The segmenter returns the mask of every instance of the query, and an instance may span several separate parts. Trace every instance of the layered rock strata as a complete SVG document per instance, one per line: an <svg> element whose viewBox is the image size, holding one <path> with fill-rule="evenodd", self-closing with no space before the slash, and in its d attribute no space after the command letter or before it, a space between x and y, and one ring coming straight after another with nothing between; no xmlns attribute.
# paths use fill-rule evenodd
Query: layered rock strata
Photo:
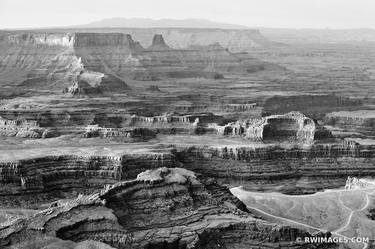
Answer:
<svg viewBox="0 0 375 249"><path fill-rule="evenodd" d="M345 130L346 131L354 132L358 132L362 133L366 135L375 135L375 110L359 110L357 111L343 111L330 113L325 116L324 122L328 125L334 126Z"/></svg>
<svg viewBox="0 0 375 249"><path fill-rule="evenodd" d="M0 229L0 245L4 248L15 246L19 248L25 248L29 245L41 244L52 237L80 243L90 240L102 242L116 248L188 248L192 249L205 248L247 248L256 246L258 248L306 248L305 244L299 244L295 242L297 237L309 236L308 233L295 228L277 225L253 218L248 212L244 204L232 195L228 189L224 188L212 181L200 181L192 172L177 168L170 169L163 168L152 171L147 171L139 175L136 180L122 182L108 186L100 192L85 196L81 196L64 204L44 210L30 218L20 219L3 225ZM309 248L334 248L334 244L313 244Z"/></svg>
<svg viewBox="0 0 375 249"><path fill-rule="evenodd" d="M375 162L375 149L374 145L360 145L350 141L339 144L317 144L306 147L284 147L277 145L251 145L247 146L243 145L219 146L182 146L177 148L177 159L182 162L185 168L201 174L208 177L215 177L218 181L227 183L233 186L242 185L251 190L268 191L279 191L290 194L313 193L322 189L344 187L347 176L375 176L375 169L373 166Z"/></svg>
<svg viewBox="0 0 375 249"><path fill-rule="evenodd" d="M90 125L86 127L85 131L82 136L86 138L98 137L105 138L115 138L119 137L119 138L123 137L130 138L139 138L146 139L153 138L157 135L152 130L144 128L125 129L123 128L113 128L101 127L97 125Z"/></svg>
<svg viewBox="0 0 375 249"><path fill-rule="evenodd" d="M155 35L153 42L149 48L145 49L128 34L118 33L44 33L18 33L6 35L0 42L0 49L5 52L0 55L1 62L0 67L1 84L19 85L22 89L47 90L61 90L71 87L75 82L81 71L85 71L89 79L88 83L94 87L99 80L98 89L115 92L126 89L123 79L131 78L141 80L151 80L163 77L181 78L188 77L199 77L222 78L224 73L245 73L250 71L264 70L270 64L254 59L249 56L237 56L218 44L203 46L193 46L186 49L173 49L168 46L161 35ZM15 80L14 71L18 72ZM78 90L69 90L73 92Z"/></svg>
<svg viewBox="0 0 375 249"><path fill-rule="evenodd" d="M132 130L136 127L149 129L157 133L180 133L178 132L188 133L193 131L198 127L204 127L213 122L221 122L222 117L209 113L201 113L184 115L170 114L152 116L146 117L148 116L133 115L128 113L116 112L109 113L105 111L96 109L83 109L77 108L73 110L69 109L58 109L34 111L35 110L0 110L0 115L7 119L13 120L21 117L27 120L34 120L38 122L43 129L48 129L48 127L54 127L55 130L60 130L61 135L66 129L70 132L82 132L86 126L93 125L99 125L100 127L115 128L122 128L126 130Z"/></svg>
<svg viewBox="0 0 375 249"><path fill-rule="evenodd" d="M43 128L40 127L38 122L34 120L25 120L21 119L15 120L11 120L5 119L0 116L0 136L14 137L33 138L45 138L50 137L56 135L51 131L47 129Z"/></svg>
<svg viewBox="0 0 375 249"><path fill-rule="evenodd" d="M102 92L98 89L93 87L88 83L84 81L78 81L74 83L73 84L73 85L63 90L63 93L66 93L72 96L81 96L100 95Z"/></svg>
<svg viewBox="0 0 375 249"><path fill-rule="evenodd" d="M246 104L248 103L241 104L237 104L233 103L235 104L227 104L223 105L223 109L227 111L239 112L243 112L255 109L257 107L257 103L252 103Z"/></svg>
<svg viewBox="0 0 375 249"><path fill-rule="evenodd" d="M255 140L296 140L304 142L311 142L317 139L332 137L331 136L330 132L317 124L314 120L307 117L301 113L295 112L291 112L284 115L273 115L258 119L255 119L240 121L229 123L223 126L211 125L210 128L216 129L219 134L224 135L240 136L248 139Z"/></svg>
<svg viewBox="0 0 375 249"><path fill-rule="evenodd" d="M167 152L140 154L126 154L120 157L100 156L75 156L73 155L49 156L11 162L4 162L0 163L0 184L1 188L0 195L1 202L3 206L11 206L20 204L24 206L33 206L39 201L46 201L56 199L56 196L65 195L69 197L76 191L81 191L85 192L99 188L104 184L116 182L123 179L130 179L136 177L139 172L149 169L167 166L168 167L178 165L174 156L168 150Z"/></svg>
<svg viewBox="0 0 375 249"><path fill-rule="evenodd" d="M371 179L362 179L354 177L348 177L348 178L345 185L345 189L362 189L371 188L375 188L375 180Z"/></svg>
<svg viewBox="0 0 375 249"><path fill-rule="evenodd" d="M67 93L73 96L82 96L99 95L105 92L115 92L119 93L128 91L130 88L126 83L119 78L112 75L89 71L81 71L76 80L71 87L64 89L63 93Z"/></svg>
<svg viewBox="0 0 375 249"><path fill-rule="evenodd" d="M148 50L157 51L170 50L171 48L166 44L162 35L160 34L156 34L153 38L152 43L148 49Z"/></svg>
<svg viewBox="0 0 375 249"><path fill-rule="evenodd" d="M258 30L252 29L239 30L233 29L220 29L198 28L153 28L149 29L145 28L114 28L117 32L121 32L130 34L138 40L146 47L150 46L152 38L154 34L161 34L165 39L167 44L175 48L185 48L192 45L198 45L205 46L213 43L219 41L223 46L228 48L232 51L237 52L249 51L250 52L259 47L266 47L273 44L273 43L263 36ZM106 29L96 29L97 32L104 32Z"/></svg>
<svg viewBox="0 0 375 249"><path fill-rule="evenodd" d="M39 199L53 200L58 195L65 195L69 196L76 191L85 191L97 188L104 184L133 178L142 171L163 166L172 167L178 165L201 174L206 177L211 177L235 186L239 184L254 190L274 190L274 188L285 193L312 193L325 188L341 187L345 185L345 181L348 176L375 176L374 159L375 145L361 145L348 141L343 143L321 144L316 144L306 147L257 144L221 146L175 145L163 152L137 153L126 152L121 156L112 157L100 156L76 156L72 155L58 156L50 156L0 163L1 203L6 206L17 205L16 201L24 206L32 206L35 201Z"/></svg>

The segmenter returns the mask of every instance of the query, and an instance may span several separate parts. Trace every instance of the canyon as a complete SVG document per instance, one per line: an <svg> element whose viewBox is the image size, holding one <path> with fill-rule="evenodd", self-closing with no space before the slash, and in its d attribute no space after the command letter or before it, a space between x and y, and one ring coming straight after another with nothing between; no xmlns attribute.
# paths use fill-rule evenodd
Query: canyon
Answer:
<svg viewBox="0 0 375 249"><path fill-rule="evenodd" d="M371 248L374 243L374 220L375 134L375 92L372 69L375 47L340 46L301 44L282 44L269 40L256 30L248 29L174 28L104 28L73 27L56 29L0 31L0 248L169 248ZM298 240L309 237L340 238L363 237L370 238L359 242L307 243Z"/></svg>
<svg viewBox="0 0 375 249"><path fill-rule="evenodd" d="M10 85L37 91L43 89L62 90L67 88L66 92L74 93L79 92L97 93L103 91L125 91L130 89L126 84L126 80L156 80L160 78L193 78L198 77L219 79L223 77L223 73L246 72L269 69L277 70L278 66L271 63L267 63L245 54L238 55L223 47L218 43L203 45L191 45L184 48L174 49L166 44L162 35L157 33L153 38L151 45L145 48L138 42L133 40L131 34L117 33L55 33L51 34L40 32L18 33L2 35L0 42L0 47L5 53L0 54L2 63L0 67L1 85ZM14 71L20 77L17 81L13 80ZM69 86L69 81L76 85Z"/></svg>
<svg viewBox="0 0 375 249"><path fill-rule="evenodd" d="M20 218L2 226L0 234L2 246L18 244L18 248L26 248L31 245L36 246L60 246L66 248L61 240L70 240L77 243L82 240L103 242L117 248L212 248L217 246L243 248L258 245L260 241L267 241L267 247L290 248L303 248L304 244L291 244L296 237L309 234L298 229L287 227L278 227L277 225L256 219L248 211L243 203L231 195L228 189L217 184L213 181L201 181L193 172L179 168L160 168L153 171L149 170L139 174L135 180L120 182L113 185L108 185L103 189L91 195L82 195L76 198L41 211L29 219Z"/></svg>

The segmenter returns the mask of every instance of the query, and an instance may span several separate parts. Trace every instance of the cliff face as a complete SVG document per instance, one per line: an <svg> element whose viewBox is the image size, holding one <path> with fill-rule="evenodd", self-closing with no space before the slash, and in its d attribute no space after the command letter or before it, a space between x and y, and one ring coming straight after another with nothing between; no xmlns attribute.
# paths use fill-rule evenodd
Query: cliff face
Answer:
<svg viewBox="0 0 375 249"><path fill-rule="evenodd" d="M115 76L91 71L81 71L77 77L77 80L70 87L63 90L64 93L67 93L73 96L79 95L80 96L93 96L108 92L116 92L118 93L130 91L130 87L123 81L119 78Z"/></svg>
<svg viewBox="0 0 375 249"><path fill-rule="evenodd" d="M234 52L254 51L253 48L266 47L275 43L265 38L259 30L251 29L211 29L207 28L203 29L185 28L143 28L139 29L135 28L91 28L89 29L70 29L66 31L72 34L77 33L86 33L90 32L101 33L118 33L129 34L144 47L149 47L152 43L153 37L158 34L162 35L166 41L167 44L177 49L182 49L192 45L199 45L204 46L212 44L219 41L225 47ZM38 40L42 42L47 41L51 44L62 44L58 33L52 31L47 33L42 33L38 35ZM73 40L68 36L63 40L65 45L69 45ZM16 42L19 42L19 37L23 36L28 37L28 34L13 35Z"/></svg>
<svg viewBox="0 0 375 249"><path fill-rule="evenodd" d="M362 189L371 188L375 187L375 181L370 179L359 179L355 177L348 177L348 178L346 182L345 189Z"/></svg>
<svg viewBox="0 0 375 249"><path fill-rule="evenodd" d="M20 119L12 120L4 119L4 118L0 116L0 136L12 137L35 138L42 138L51 137L52 133L47 129L43 128L41 128L38 122L34 120L24 120Z"/></svg>
<svg viewBox="0 0 375 249"><path fill-rule="evenodd" d="M29 45L43 45L54 46L73 47L73 45L75 41L75 37L71 34L65 34L53 33L49 34L45 33L18 33L14 34L11 34L3 38L6 42L12 45L22 46Z"/></svg>
<svg viewBox="0 0 375 249"><path fill-rule="evenodd" d="M131 48L136 47L136 43L132 42L128 36L116 34L109 34L105 36L88 34L49 34L27 33L25 34L11 35L6 37L5 41L0 42L1 57L0 71L1 79L0 84L10 84L14 86L19 86L23 89L42 90L62 90L80 81L85 76L87 85L101 89L102 90L115 92L119 90L128 90L129 88L123 81L106 70L103 70L103 66L98 67L94 57L92 57L88 51L94 52L94 50L100 52L100 48L112 46L121 46L125 48ZM73 93L82 92L82 88L73 85L72 89L67 91ZM82 75L83 70L85 75Z"/></svg>
<svg viewBox="0 0 375 249"><path fill-rule="evenodd" d="M121 157L87 157L70 155L62 156L48 156L30 159L4 163L0 163L0 181L1 189L0 198L5 206L12 206L18 203L24 206L33 205L39 201L51 199L56 199L57 196L64 195L71 196L73 190L86 191L99 188L105 184L109 183L113 183L122 179L130 179L136 177L142 170L168 166L169 167L177 165L174 156L169 152L164 153L150 154L126 154ZM9 200L9 196L15 197Z"/></svg>
<svg viewBox="0 0 375 249"><path fill-rule="evenodd" d="M273 115L258 119L239 121L221 126L213 125L213 128L217 130L219 134L225 135L240 136L253 140L295 140L303 142L311 142L320 138L327 138L332 137L330 133L322 127L318 125L315 121L298 112L291 112L284 115Z"/></svg>
<svg viewBox="0 0 375 249"><path fill-rule="evenodd" d="M174 145L175 149L167 149L157 152L141 153L121 152L117 157L107 156L78 156L72 155L50 156L40 156L36 158L5 162L0 164L0 181L1 189L0 194L3 205L8 206L20 205L29 206L40 200L52 200L61 195L71 196L76 191L87 191L98 188L104 184L111 183L121 180L134 178L137 174L145 170L160 167L169 167L180 166L201 174L205 177L211 177L235 186L242 185L253 190L276 190L286 193L312 193L325 188L333 188L345 185L345 181L348 176L374 176L375 150L374 145L359 145L353 142L346 142L341 144L316 144L305 147L284 147L270 144L248 145L215 146L201 145Z"/></svg>
<svg viewBox="0 0 375 249"><path fill-rule="evenodd" d="M375 135L375 111L371 110L360 110L358 111L347 111L335 112L327 114L324 120L326 124L338 127L347 131L354 132L358 132L362 133L366 135Z"/></svg>
<svg viewBox="0 0 375 249"><path fill-rule="evenodd" d="M252 29L244 29L240 30L228 29L205 29L183 28L148 28L143 29L129 28L113 28L110 32L118 32L130 34L145 47L151 46L152 37L156 34L161 34L164 38L167 44L176 49L182 49L192 45L206 46L219 41L222 46L227 48L231 51L236 52L252 51L256 48L262 47L266 47L273 44L273 43L263 36L258 30ZM96 32L108 32L106 29L101 29L90 29ZM81 31L85 31L85 29L78 29Z"/></svg>
<svg viewBox="0 0 375 249"><path fill-rule="evenodd" d="M63 93L65 93L72 96L84 96L99 95L103 93L97 88L93 87L88 83L86 81L82 81L78 80L78 81L73 83L73 85L63 90Z"/></svg>
<svg viewBox="0 0 375 249"><path fill-rule="evenodd" d="M85 128L89 125L99 125L100 127L115 128L123 128L128 130L136 128L146 128L158 133L191 133L197 128L206 126L209 123L222 121L222 117L207 113L184 115L174 115L170 114L147 117L145 116L132 115L127 113L109 113L105 111L96 109L84 109L66 110L47 110L33 111L25 110L21 111L7 110L0 110L0 115L6 119L14 120L19 117L36 122L41 126L40 130L48 130L48 127L54 127L53 130L61 130L60 134L65 134L67 130L82 133ZM82 96L81 90L84 96L91 94L87 93L87 88L82 89L78 88L81 84L76 84L66 90L66 94ZM102 92L95 88L89 87L89 91L94 90L95 95ZM14 127L9 130L13 131ZM0 133L4 130L0 129ZM14 135L17 133L9 133Z"/></svg>
<svg viewBox="0 0 375 249"><path fill-rule="evenodd" d="M116 248L223 248L247 248L251 245L257 244L258 248L292 248L303 248L307 245L294 243L295 238L310 235L298 229L277 225L253 218L248 212L243 203L233 196L228 189L224 188L212 181L202 181L192 172L177 168L161 168L153 171L147 171L139 175L136 180L128 181L106 186L102 191L86 196L81 196L74 200L42 211L30 218L20 219L3 225L0 229L0 242L3 249L14 245L18 248L26 248L31 245L48 244L48 240L52 237L79 243L89 240L99 241ZM317 244L311 248L317 248L322 245ZM267 241L267 246L262 246L264 241ZM328 248L335 245L324 245Z"/></svg>
<svg viewBox="0 0 375 249"><path fill-rule="evenodd" d="M181 147L177 149L177 159L182 162L185 168L209 177L214 177L219 180L226 183L232 184L233 186L240 185L244 186L250 190L271 191L278 191L291 194L312 193L327 188L333 188L345 186L345 181L348 176L375 176L374 159L374 145L361 145L351 142L346 142L341 144L319 144L313 145L307 148L285 148L273 145L254 147L253 145L247 146L234 145L230 146L191 146Z"/></svg>
<svg viewBox="0 0 375 249"><path fill-rule="evenodd" d="M268 64L254 59L249 63L250 56L240 57L217 45L208 45L179 49L173 49L168 46L162 35L158 34L152 39L153 43L146 49L141 46L139 42L134 41L130 35L122 33L35 33L13 33L3 36L0 42L0 58L2 62L0 66L1 85L7 84L20 86L24 89L38 89L61 90L68 87L75 82L81 71L104 74L102 79L107 82L107 90L115 92L119 89L112 86L118 86L120 81L125 78L131 78L141 80L150 80L162 77L199 77L222 78L224 73L241 73L260 70L264 70Z"/></svg>
<svg viewBox="0 0 375 249"><path fill-rule="evenodd" d="M155 51L162 50L170 50L171 48L166 44L162 35L158 34L156 34L153 38L152 43L150 47L148 47L148 50L157 50Z"/></svg>
<svg viewBox="0 0 375 249"><path fill-rule="evenodd" d="M117 33L75 33L74 36L73 47L76 48L100 47L120 47L129 51L130 52L134 52L143 50L143 47L138 43L140 42L135 42L129 34Z"/></svg>

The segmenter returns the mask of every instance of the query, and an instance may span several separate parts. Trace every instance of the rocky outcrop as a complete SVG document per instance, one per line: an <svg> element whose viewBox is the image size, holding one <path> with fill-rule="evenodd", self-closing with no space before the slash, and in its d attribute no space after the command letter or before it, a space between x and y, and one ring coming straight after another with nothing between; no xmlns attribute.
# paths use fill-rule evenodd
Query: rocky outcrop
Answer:
<svg viewBox="0 0 375 249"><path fill-rule="evenodd" d="M369 179L360 179L355 177L351 177L349 176L346 182L345 189L362 189L371 188L375 188L375 180Z"/></svg>
<svg viewBox="0 0 375 249"><path fill-rule="evenodd" d="M214 122L220 122L223 118L210 113L202 113L198 114L181 115L171 114L164 114L166 115L147 117L134 115L123 124L130 127L144 127L152 130L158 133L170 134L181 133L195 133L199 129L202 131L206 132L206 127L209 123Z"/></svg>
<svg viewBox="0 0 375 249"><path fill-rule="evenodd" d="M97 125L91 125L87 126L83 135L83 137L88 138L94 137L109 138L133 138L148 139L153 138L157 135L152 130L145 128L123 129L125 128L113 128L101 127Z"/></svg>
<svg viewBox="0 0 375 249"><path fill-rule="evenodd" d="M117 77L111 75L89 71L81 71L77 77L77 81L70 87L64 90L64 92L70 94L74 96L79 95L79 96L86 95L88 96L93 95L99 95L105 92L119 93L128 91L130 88L126 83Z"/></svg>
<svg viewBox="0 0 375 249"><path fill-rule="evenodd" d="M155 34L161 34L170 46L178 49L182 49L194 45L206 46L219 41L223 46L234 52L252 51L258 47L266 47L273 44L273 43L265 38L258 30L252 29L241 30L227 29L205 29L183 28L156 28L148 29L124 28L114 29L115 30L121 32L130 34L143 45L147 47L151 44L152 36ZM104 29L97 29L98 32L102 32Z"/></svg>
<svg viewBox="0 0 375 249"><path fill-rule="evenodd" d="M5 42L10 43L9 44L22 46L27 45L40 45L57 46L72 47L75 41L74 38L73 34L56 34L50 33L52 34L44 33L34 33L28 32L30 33L11 33L7 36L4 38Z"/></svg>
<svg viewBox="0 0 375 249"><path fill-rule="evenodd" d="M309 236L308 233L295 228L277 225L253 218L248 212L244 204L232 195L227 188L222 187L213 181L201 181L193 172L177 168L161 168L153 171L147 171L139 175L136 180L121 182L112 185L108 185L101 191L87 196L82 195L75 199L64 204L44 210L27 219L20 219L3 225L0 229L0 245L4 248L28 243L32 244L36 241L45 242L50 237L81 243L87 240L99 241L116 248L188 248L192 249L209 248L247 248L253 244L260 248L306 248L306 244L294 242L297 237ZM311 248L320 248L321 244L313 244ZM324 248L335 247L326 243Z"/></svg>
<svg viewBox="0 0 375 249"><path fill-rule="evenodd" d="M29 138L43 138L50 137L57 134L55 134L51 133L51 132L44 128L40 127L37 121L33 120L11 120L5 119L0 116L0 136L16 137Z"/></svg>
<svg viewBox="0 0 375 249"><path fill-rule="evenodd" d="M375 110L360 110L356 111L342 111L330 113L325 116L324 122L328 125L334 126L345 130L351 132L358 132L362 133L366 135L375 135Z"/></svg>
<svg viewBox="0 0 375 249"><path fill-rule="evenodd" d="M129 153L122 156L78 156L72 155L50 156L0 163L0 184L1 188L0 195L1 202L3 206L8 206L21 205L24 207L37 205L39 201L53 200L62 195L69 197L77 190L84 192L99 188L105 184L112 183L124 179L130 179L136 177L138 173L148 169L169 166L167 167L178 165L173 154L168 151L133 154Z"/></svg>
<svg viewBox="0 0 375 249"><path fill-rule="evenodd" d="M73 83L73 85L71 87L64 89L63 93L65 93L72 96L83 96L100 95L102 92L97 88L93 87L88 83L86 81L78 80L77 82Z"/></svg>
<svg viewBox="0 0 375 249"><path fill-rule="evenodd" d="M163 36L159 34L156 34L153 38L152 43L150 47L148 47L148 50L155 51L159 51L168 50L172 49L165 43Z"/></svg>
<svg viewBox="0 0 375 249"><path fill-rule="evenodd" d="M59 129L61 134L66 130L82 133L82 128L91 125L98 125L101 127L115 128L134 129L135 127L142 128L147 128L153 130L154 132L177 133L181 132L188 133L193 130L198 126L206 126L208 123L219 122L224 118L210 113L201 113L182 115L171 113L162 115L148 116L133 115L126 112L110 112L96 108L87 108L82 107L74 109L30 110L0 110L0 115L7 119L16 119L20 117L24 119L37 121L42 128L50 127L54 127L53 130ZM101 107L100 103L97 107ZM150 105L150 109L154 107Z"/></svg>
<svg viewBox="0 0 375 249"><path fill-rule="evenodd" d="M0 55L1 62L0 67L0 84L8 84L34 90L61 90L70 87L82 70L90 74L89 78L101 82L98 87L102 90L113 92L126 88L123 79L130 78L141 80L153 80L165 77L178 78L201 77L220 79L227 73L244 73L254 70L254 64L268 64L263 62L254 60L250 63L251 56L237 56L218 44L199 46L193 46L186 49L173 49L168 46L161 35L155 35L153 42L146 50L128 34L120 33L41 33L37 32L21 33L16 32L5 36L0 43L0 49L5 52ZM13 74L16 69L18 73L17 80L9 80ZM90 86L97 87L89 82ZM265 70L263 66L258 69Z"/></svg>
<svg viewBox="0 0 375 249"><path fill-rule="evenodd" d="M240 136L252 140L295 140L303 142L312 142L317 139L326 138L330 138L331 136L330 132L317 124L314 120L307 117L301 113L295 112L291 112L284 115L273 115L258 119L245 120L227 124L223 126L213 125L210 127L216 129L219 134L225 135Z"/></svg>
<svg viewBox="0 0 375 249"><path fill-rule="evenodd" d="M119 38L117 33L129 34L144 47L149 47L152 43L152 39L156 34L163 36L168 44L177 49L182 49L194 45L199 45L204 46L209 45L218 41L225 47L235 52L253 51L254 48L261 47L266 47L275 43L268 40L258 30L252 29L241 30L235 29L213 29L175 28L130 28L94 29L92 28L87 32L96 32L92 34L100 34L107 33L111 35L117 34L115 38L122 42L126 36ZM42 44L72 46L74 42L83 43L86 45L91 33L87 33L85 29L69 30L69 34L65 35L53 33L15 33L9 35L4 38L15 44L21 44L25 42ZM74 33L82 34L77 39L74 39Z"/></svg>
<svg viewBox="0 0 375 249"><path fill-rule="evenodd" d="M143 50L143 47L137 42L132 39L131 35L122 33L80 33L78 32L73 35L74 40L72 46L76 48L100 47L121 47L130 51L138 51Z"/></svg>
<svg viewBox="0 0 375 249"><path fill-rule="evenodd" d="M200 118L204 119L205 117L209 118L215 116L209 114L205 115L206 114L198 115L180 115L182 116L175 115L165 114L167 115L159 116L150 116L152 117L138 116L134 115L131 117L130 124L135 126L141 124L139 123L150 124L165 124L176 123L196 125L200 122Z"/></svg>
<svg viewBox="0 0 375 249"><path fill-rule="evenodd" d="M313 193L322 189L343 187L348 176L375 176L375 170L373 166L375 162L375 145L360 145L349 141L341 143L317 144L307 147L271 145L258 144L244 145L200 146L177 146L176 158L182 162L185 168L209 177L214 177L219 181L236 186L241 185L252 191L276 191L290 194Z"/></svg>
<svg viewBox="0 0 375 249"><path fill-rule="evenodd" d="M224 104L222 108L227 111L236 112L244 112L248 111L253 110L257 107L257 103L251 103L247 104L247 103L242 104L238 104L234 103L235 104Z"/></svg>

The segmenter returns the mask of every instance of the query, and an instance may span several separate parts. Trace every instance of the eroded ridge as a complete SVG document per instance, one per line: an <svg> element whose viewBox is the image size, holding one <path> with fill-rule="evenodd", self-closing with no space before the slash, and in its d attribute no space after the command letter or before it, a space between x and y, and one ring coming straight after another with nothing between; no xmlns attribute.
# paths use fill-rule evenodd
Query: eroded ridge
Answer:
<svg viewBox="0 0 375 249"><path fill-rule="evenodd" d="M73 241L79 243L88 240L100 241L116 248L163 248L167 247L180 248L209 248L218 244L224 247L246 248L256 245L261 248L304 248L302 244L295 243L296 237L309 235L307 233L291 227L277 225L254 218L248 211L243 203L233 196L228 189L219 185L214 180L201 180L193 172L179 168L160 168L155 170L149 170L138 175L137 179L109 185L99 192L88 195L82 195L73 200L56 205L40 212L29 218L19 219L8 224L3 224L0 231L0 241L2 247L17 246L17 248L27 248L44 244L55 245L61 243L60 239ZM267 246L258 243L267 241ZM321 246L316 244L313 248Z"/></svg>
<svg viewBox="0 0 375 249"><path fill-rule="evenodd" d="M311 142L317 139L331 137L330 132L319 125L312 119L307 117L301 113L297 112L291 112L283 115L271 115L263 118L239 121L221 126L213 125L212 127L218 131L221 135L235 135L244 137L253 140L268 140L287 139L291 139L308 142Z"/></svg>

